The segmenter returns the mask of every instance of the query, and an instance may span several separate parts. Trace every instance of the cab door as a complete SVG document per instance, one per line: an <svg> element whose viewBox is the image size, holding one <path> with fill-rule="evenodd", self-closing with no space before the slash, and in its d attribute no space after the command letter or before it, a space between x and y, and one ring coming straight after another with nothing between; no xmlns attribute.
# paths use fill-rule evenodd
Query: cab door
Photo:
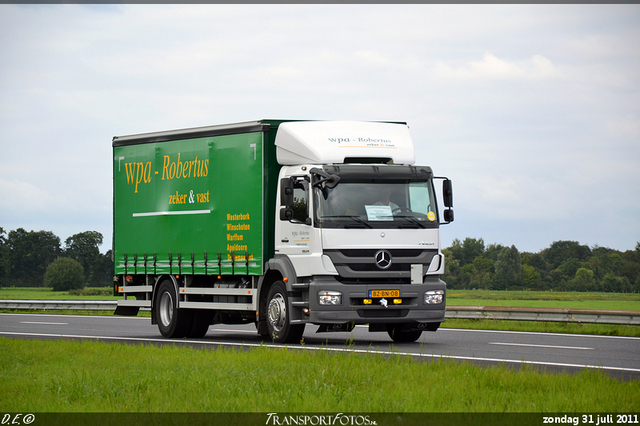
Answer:
<svg viewBox="0 0 640 426"><path fill-rule="evenodd" d="M310 213L310 204L309 183L308 176L293 176L280 179L280 189L279 232L276 236L276 251L281 254L285 254L291 256L298 256L309 255L311 250L312 225L312 221Z"/></svg>

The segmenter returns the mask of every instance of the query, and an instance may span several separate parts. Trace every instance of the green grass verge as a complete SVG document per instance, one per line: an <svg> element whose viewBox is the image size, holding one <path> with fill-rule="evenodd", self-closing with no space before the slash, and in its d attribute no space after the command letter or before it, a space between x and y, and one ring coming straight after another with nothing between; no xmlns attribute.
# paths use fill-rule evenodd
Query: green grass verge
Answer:
<svg viewBox="0 0 640 426"><path fill-rule="evenodd" d="M113 289L109 287L86 288L82 290L78 290L58 292L54 292L51 288L41 287L5 287L0 289L0 300L11 300L15 299L34 300L115 300L122 299L122 297L113 296Z"/></svg>
<svg viewBox="0 0 640 426"><path fill-rule="evenodd" d="M632 325L598 324L573 322L574 323L562 322L520 321L481 319L448 319L442 325L443 328L510 331L533 332L561 333L574 334L640 337L640 326Z"/></svg>
<svg viewBox="0 0 640 426"><path fill-rule="evenodd" d="M623 310L640 311L640 293L573 292L512 291L465 290L447 290L447 305L452 306L501 306L524 307L567 308L584 309Z"/></svg>
<svg viewBox="0 0 640 426"><path fill-rule="evenodd" d="M134 345L94 342L19 340L0 338L0 387L4 396L0 399L0 411L9 412L362 412L606 412L640 412L640 380L622 382L599 371L585 370L576 374L549 374L526 366L515 372L506 366L480 367L464 362L441 360L425 362L402 356L387 357L349 353L312 352L262 347L249 350L205 349L171 346Z"/></svg>

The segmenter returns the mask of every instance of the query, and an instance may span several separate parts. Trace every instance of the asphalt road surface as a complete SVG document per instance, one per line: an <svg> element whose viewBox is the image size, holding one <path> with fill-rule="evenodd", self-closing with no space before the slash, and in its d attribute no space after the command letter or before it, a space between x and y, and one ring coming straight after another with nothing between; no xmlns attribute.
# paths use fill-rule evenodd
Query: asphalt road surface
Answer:
<svg viewBox="0 0 640 426"><path fill-rule="evenodd" d="M349 351L385 356L391 354L404 354L428 361L433 359L444 358L477 363L484 365L506 364L515 368L528 364L549 372L565 371L572 373L588 368L599 369L612 376L627 380L640 378L640 338L546 333L451 329L441 328L436 332L425 332L416 343L394 344L386 333L369 333L367 327L357 327L350 333L316 333L317 326L307 325L304 335L304 344L277 345L262 339L257 333L254 325L212 325L203 339L166 339L161 336L156 326L151 324L150 318L128 317L21 314L8 313L0 315L0 337L31 339L85 339L131 343L140 342L161 344L165 343L214 348L221 345L248 349L259 346L289 347L306 350Z"/></svg>

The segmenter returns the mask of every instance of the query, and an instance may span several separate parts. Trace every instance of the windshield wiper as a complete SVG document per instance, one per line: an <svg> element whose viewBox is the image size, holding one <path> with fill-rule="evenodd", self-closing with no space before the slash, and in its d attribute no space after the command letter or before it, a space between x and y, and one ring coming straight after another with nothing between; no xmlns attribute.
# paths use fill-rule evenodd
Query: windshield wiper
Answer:
<svg viewBox="0 0 640 426"><path fill-rule="evenodd" d="M328 188L333 188L337 185L340 180L340 176L334 174L330 174L321 169L316 168L312 168L309 173L314 176L313 186L321 189Z"/></svg>
<svg viewBox="0 0 640 426"><path fill-rule="evenodd" d="M424 224L417 220L415 217L406 215L397 215L393 217L396 217L405 219L413 224L414 224L421 228L426 228Z"/></svg>
<svg viewBox="0 0 640 426"><path fill-rule="evenodd" d="M329 218L347 218L351 219L368 228L373 228L371 225L361 219L360 218L359 216L355 215L336 215L334 216L322 216L322 219ZM345 228L347 227L345 224Z"/></svg>

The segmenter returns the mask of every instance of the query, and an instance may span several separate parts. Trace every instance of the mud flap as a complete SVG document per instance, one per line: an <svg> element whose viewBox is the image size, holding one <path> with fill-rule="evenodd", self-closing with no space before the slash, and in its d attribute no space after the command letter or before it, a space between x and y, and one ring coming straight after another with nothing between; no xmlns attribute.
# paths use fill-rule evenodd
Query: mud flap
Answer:
<svg viewBox="0 0 640 426"><path fill-rule="evenodd" d="M117 306L116 310L114 311L114 315L125 316L137 316L138 313L140 308L135 306Z"/></svg>

